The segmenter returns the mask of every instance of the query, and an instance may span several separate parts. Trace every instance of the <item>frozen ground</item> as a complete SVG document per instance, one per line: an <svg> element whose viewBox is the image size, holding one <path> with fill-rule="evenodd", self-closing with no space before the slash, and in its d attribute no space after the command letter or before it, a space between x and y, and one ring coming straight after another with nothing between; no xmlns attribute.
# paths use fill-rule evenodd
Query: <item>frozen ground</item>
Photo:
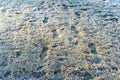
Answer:
<svg viewBox="0 0 120 80"><path fill-rule="evenodd" d="M0 80L120 80L120 0L0 0Z"/></svg>

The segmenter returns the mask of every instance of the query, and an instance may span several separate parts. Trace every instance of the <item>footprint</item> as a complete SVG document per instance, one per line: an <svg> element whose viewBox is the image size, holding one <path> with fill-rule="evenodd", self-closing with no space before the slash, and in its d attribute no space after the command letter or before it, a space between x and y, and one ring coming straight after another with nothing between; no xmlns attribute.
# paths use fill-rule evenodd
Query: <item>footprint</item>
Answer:
<svg viewBox="0 0 120 80"><path fill-rule="evenodd" d="M56 61L51 67L51 68L54 72L54 80L63 80L63 75L61 74L61 70L62 64L60 62Z"/></svg>
<svg viewBox="0 0 120 80"><path fill-rule="evenodd" d="M48 47L44 46L46 47L43 47L41 54L38 56L42 59L44 59L47 55Z"/></svg>
<svg viewBox="0 0 120 80"><path fill-rule="evenodd" d="M92 54L97 54L96 48L94 43L90 43L88 46Z"/></svg>
<svg viewBox="0 0 120 80"><path fill-rule="evenodd" d="M80 18L80 13L78 12L73 13L77 16L76 17Z"/></svg>
<svg viewBox="0 0 120 80"><path fill-rule="evenodd" d="M48 23L48 19L50 19L48 17L44 17L43 23Z"/></svg>
<svg viewBox="0 0 120 80"><path fill-rule="evenodd" d="M91 59L92 64L93 63L98 64L100 63L100 61L99 57L95 56L93 57L95 58Z"/></svg>
<svg viewBox="0 0 120 80"><path fill-rule="evenodd" d="M53 36L53 38L57 38L58 35L57 34L56 30L52 30Z"/></svg>
<svg viewBox="0 0 120 80"><path fill-rule="evenodd" d="M76 27L72 26L71 25L71 30L72 32L77 34L78 32L76 29Z"/></svg>
<svg viewBox="0 0 120 80"><path fill-rule="evenodd" d="M39 71L41 72L33 72L32 75L33 77L38 78L39 78L45 75L47 73L43 71Z"/></svg>
<svg viewBox="0 0 120 80"><path fill-rule="evenodd" d="M107 19L103 19L106 21L118 22L118 19L116 18L111 18Z"/></svg>
<svg viewBox="0 0 120 80"><path fill-rule="evenodd" d="M66 4L62 4L63 10L67 11L66 10L68 9L68 6Z"/></svg>
<svg viewBox="0 0 120 80"><path fill-rule="evenodd" d="M8 70L4 73L4 77L7 77L11 75L11 70Z"/></svg>

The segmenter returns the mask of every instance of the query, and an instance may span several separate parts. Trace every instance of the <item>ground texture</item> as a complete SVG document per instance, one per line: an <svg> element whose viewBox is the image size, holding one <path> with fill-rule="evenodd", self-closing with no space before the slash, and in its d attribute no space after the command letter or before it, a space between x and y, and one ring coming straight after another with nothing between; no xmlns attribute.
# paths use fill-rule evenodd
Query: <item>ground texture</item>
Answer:
<svg viewBox="0 0 120 80"><path fill-rule="evenodd" d="M120 80L120 4L119 0L0 0L0 80Z"/></svg>

